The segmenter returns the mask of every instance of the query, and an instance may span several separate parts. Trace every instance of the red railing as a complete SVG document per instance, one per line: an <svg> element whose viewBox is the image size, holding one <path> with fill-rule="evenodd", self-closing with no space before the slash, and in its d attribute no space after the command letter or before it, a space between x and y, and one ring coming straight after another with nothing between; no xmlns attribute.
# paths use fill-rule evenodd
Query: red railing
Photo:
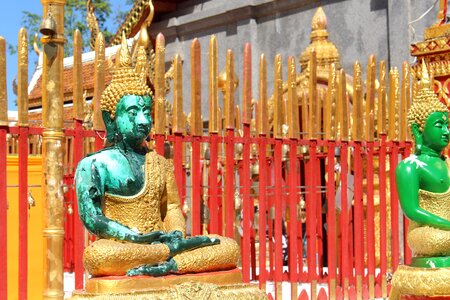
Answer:
<svg viewBox="0 0 450 300"><path fill-rule="evenodd" d="M179 134L155 136L158 152L164 154L164 142L170 145L175 168L175 174L183 204L187 200L190 206L191 232L197 234L214 233L236 238L241 244L243 278L245 282L258 281L261 288L267 287L272 298L286 297L287 290L283 289L282 282L291 282L290 293L311 298L328 296L340 299L345 295L351 298L358 296L365 298L386 297L388 290L386 275L393 272L400 263L410 262L411 254L399 232L406 232L407 222L399 218L399 209L395 186L395 167L399 160L410 154L410 142L387 141L385 136L374 142L337 141L272 138L251 135L249 124L245 124L242 136L236 135L234 129L227 129L224 135L213 133L207 136L192 136ZM74 128L65 130L66 136L71 138L69 153L74 153L65 177L67 205L71 204L74 213L66 215L66 233L65 262L66 270L75 272L76 288L83 288L84 272L81 259L85 243L85 232L79 220L73 178L73 173L78 162L85 154L85 138L95 139L98 146L104 133L84 130L80 121L76 121ZM27 298L27 236L26 218L28 209L26 172L28 151L28 135L42 135L42 128L0 127L0 143L6 144L7 134L19 135L19 155L19 176L20 226L19 232L20 265L19 278L0 277L0 298L7 296L7 280L19 280L20 298ZM6 201L2 200L0 206L0 267L7 275L6 230ZM1 147L0 156L0 196L6 200L6 147ZM306 220L302 220L300 205L304 198ZM209 218L205 217L204 206L209 207Z"/></svg>

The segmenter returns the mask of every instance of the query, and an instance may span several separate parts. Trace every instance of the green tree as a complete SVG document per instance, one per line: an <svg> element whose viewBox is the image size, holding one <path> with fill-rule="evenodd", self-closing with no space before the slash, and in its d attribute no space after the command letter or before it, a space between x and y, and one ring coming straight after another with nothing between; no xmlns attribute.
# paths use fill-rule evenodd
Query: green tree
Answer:
<svg viewBox="0 0 450 300"><path fill-rule="evenodd" d="M71 56L73 53L73 32L77 29L79 29L82 35L83 47L83 51L89 51L90 33L86 21L87 10L86 9L86 0L66 0L65 11L65 17L64 21L66 41L64 49L65 56ZM106 21L112 16L112 6L110 0L91 0L95 9L95 14L98 21L100 31L104 34L107 43L114 34L106 27ZM30 46L30 52L33 48L34 33L39 33L40 24L42 20L41 15L26 11L22 11L22 26L26 28L29 36ZM8 44L9 51L14 53L18 48ZM40 47L40 42L38 39L38 44Z"/></svg>

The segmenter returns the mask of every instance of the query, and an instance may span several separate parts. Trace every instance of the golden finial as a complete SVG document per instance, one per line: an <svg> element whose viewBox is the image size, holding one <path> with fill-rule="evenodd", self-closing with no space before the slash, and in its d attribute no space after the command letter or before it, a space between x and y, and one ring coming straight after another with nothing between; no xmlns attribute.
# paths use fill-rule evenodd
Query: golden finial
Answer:
<svg viewBox="0 0 450 300"><path fill-rule="evenodd" d="M419 84L419 90L415 96L407 117L410 125L415 124L419 125L421 131L423 132L424 127L426 120L431 113L436 112L448 112L447 107L441 102L439 100L437 96L433 90L429 74L424 60L423 59L422 64L421 78Z"/></svg>
<svg viewBox="0 0 450 300"><path fill-rule="evenodd" d="M327 26L327 21L326 16L321 6L316 11L313 17L312 22L312 29L313 31L320 30L326 30Z"/></svg>
<svg viewBox="0 0 450 300"><path fill-rule="evenodd" d="M309 60L310 52L314 49L316 53L317 63L318 72L329 72L329 66L333 63L335 63L337 71L341 69L340 60L340 55L338 51L336 46L328 39L327 24L327 19L323 9L320 6L316 11L312 19L312 24L311 22L312 30L310 36L310 44L300 56L300 63L302 72L308 69L308 64Z"/></svg>
<svg viewBox="0 0 450 300"><path fill-rule="evenodd" d="M131 55L129 51L125 34L125 32L122 32L122 36L121 45L118 51L118 56L116 53L116 68L126 68L131 66Z"/></svg>

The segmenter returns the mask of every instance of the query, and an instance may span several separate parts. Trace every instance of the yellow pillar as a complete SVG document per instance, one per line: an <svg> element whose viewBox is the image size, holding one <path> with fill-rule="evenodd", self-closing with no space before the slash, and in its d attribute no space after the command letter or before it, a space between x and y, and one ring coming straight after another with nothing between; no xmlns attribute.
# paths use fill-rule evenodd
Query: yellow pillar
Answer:
<svg viewBox="0 0 450 300"><path fill-rule="evenodd" d="M45 207L44 214L45 226L43 233L45 240L45 261L44 280L45 290L43 294L43 299L58 299L63 300L64 296L63 277L63 255L64 231L63 176L64 135L62 130L63 124L63 82L64 32L64 10L65 0L41 0L44 18L53 19L54 23L48 22L52 27L41 39L43 46L43 73L42 92L43 124L44 128L43 135L43 193L45 201Z"/></svg>

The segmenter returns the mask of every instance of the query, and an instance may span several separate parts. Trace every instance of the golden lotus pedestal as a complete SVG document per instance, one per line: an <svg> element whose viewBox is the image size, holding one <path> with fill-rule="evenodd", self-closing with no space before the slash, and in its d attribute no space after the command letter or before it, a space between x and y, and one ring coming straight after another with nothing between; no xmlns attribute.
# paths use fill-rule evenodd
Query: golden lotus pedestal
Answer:
<svg viewBox="0 0 450 300"><path fill-rule="evenodd" d="M75 300L82 299L94 299L98 300L105 299L123 300L136 299L156 300L169 299L234 299L267 299L267 295L255 285L245 284L242 283L242 277L240 269L236 268L231 270L195 274L175 275L171 275L158 277L144 276L131 277L121 276L113 276L94 278L89 279L86 283L86 289L83 291L78 290L73 293L71 299Z"/></svg>
<svg viewBox="0 0 450 300"><path fill-rule="evenodd" d="M401 265L396 271L393 276L392 281L391 293L390 294L389 299L394 300L398 299L405 300L424 300L428 299L437 300L450 300L450 268L424 268Z"/></svg>

